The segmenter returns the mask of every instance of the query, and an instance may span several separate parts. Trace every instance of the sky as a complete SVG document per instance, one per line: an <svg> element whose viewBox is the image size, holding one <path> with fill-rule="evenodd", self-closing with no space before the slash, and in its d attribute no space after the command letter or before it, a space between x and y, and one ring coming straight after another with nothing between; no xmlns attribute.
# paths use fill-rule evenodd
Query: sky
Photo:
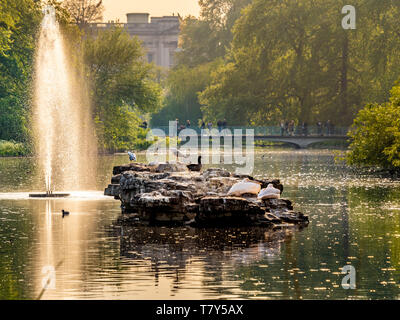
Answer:
<svg viewBox="0 0 400 320"><path fill-rule="evenodd" d="M159 16L176 14L178 13L183 16L189 15L199 16L199 11L198 0L102 0L105 8L103 21L106 22L119 19L120 22L126 22L126 13L138 12L142 13L150 13L150 16Z"/></svg>

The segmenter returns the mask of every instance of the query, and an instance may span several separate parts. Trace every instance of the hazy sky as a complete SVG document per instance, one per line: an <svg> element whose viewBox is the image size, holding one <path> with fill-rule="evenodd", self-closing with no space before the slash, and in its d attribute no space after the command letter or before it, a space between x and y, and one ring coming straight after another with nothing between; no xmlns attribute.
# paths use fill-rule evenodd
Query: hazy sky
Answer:
<svg viewBox="0 0 400 320"><path fill-rule="evenodd" d="M126 22L126 13L137 12L143 12L150 13L150 16L159 16L176 14L178 13L184 16L189 14L198 16L199 11L198 0L102 0L105 8L104 17L105 22L118 19L122 22Z"/></svg>

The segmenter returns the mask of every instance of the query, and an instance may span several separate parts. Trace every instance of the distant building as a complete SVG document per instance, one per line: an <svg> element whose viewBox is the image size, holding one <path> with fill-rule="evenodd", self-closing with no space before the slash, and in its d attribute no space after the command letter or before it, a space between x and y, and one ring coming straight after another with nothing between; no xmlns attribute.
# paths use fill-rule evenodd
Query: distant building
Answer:
<svg viewBox="0 0 400 320"><path fill-rule="evenodd" d="M116 23L112 22L106 23L92 23L88 28L100 30L98 29L108 28L116 25L123 26L131 36L137 36L142 42L147 51L146 53L148 62L154 62L156 65L168 68L172 67L174 63L174 55L178 48L178 40L180 28L179 16L174 16L152 17L149 23L149 13L127 13L127 23Z"/></svg>

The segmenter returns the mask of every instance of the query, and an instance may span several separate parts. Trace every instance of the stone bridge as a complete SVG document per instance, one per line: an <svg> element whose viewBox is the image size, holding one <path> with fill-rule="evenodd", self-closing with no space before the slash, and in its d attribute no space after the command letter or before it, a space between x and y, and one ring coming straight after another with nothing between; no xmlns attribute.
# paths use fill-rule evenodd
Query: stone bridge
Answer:
<svg viewBox="0 0 400 320"><path fill-rule="evenodd" d="M260 140L274 142L281 142L288 143L293 145L297 148L306 148L315 143L329 141L347 141L349 137L340 135L336 136L255 136L253 140Z"/></svg>
<svg viewBox="0 0 400 320"><path fill-rule="evenodd" d="M344 135L320 136L293 136L263 135L257 135L253 137L254 142L259 141L281 142L290 144L299 149L304 149L315 143L329 141L342 141L344 142L348 140L348 137ZM182 139L180 144L184 144L188 142L191 138L198 138L198 144L199 146L204 143L204 138L211 145L213 140L220 139L220 145L224 145L224 137L233 140L233 136L225 136L215 135L203 136L200 135L196 136L185 136L186 139ZM243 143L246 143L246 135L242 135Z"/></svg>
<svg viewBox="0 0 400 320"><path fill-rule="evenodd" d="M291 144L298 148L306 148L315 143L330 141L347 141L348 139L347 133L349 128L345 127L335 127L330 133L325 129L318 128L314 126L310 126L308 129L308 134L304 135L297 131L294 132L294 135L281 135L281 128L276 126L264 127L230 127L218 132L214 127L212 130L202 130L198 128L189 128L192 133L186 134L182 131L178 132L175 130L171 132L171 128L166 126L162 126L152 129L157 129L164 133L165 136L178 136L182 139L181 144L185 144L189 138L193 138L198 137L198 143L201 144L202 140L206 139L212 140L220 138L221 139L220 144L224 143L223 138L233 138L233 134L240 133L245 141L246 137L246 130L250 129L254 134L254 141L260 141L281 142Z"/></svg>

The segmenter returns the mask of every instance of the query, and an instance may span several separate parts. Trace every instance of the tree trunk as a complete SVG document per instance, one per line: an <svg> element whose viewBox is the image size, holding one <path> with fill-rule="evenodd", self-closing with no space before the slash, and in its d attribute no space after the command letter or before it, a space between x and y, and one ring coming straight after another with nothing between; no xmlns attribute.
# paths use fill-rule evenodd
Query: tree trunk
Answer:
<svg viewBox="0 0 400 320"><path fill-rule="evenodd" d="M341 119L342 124L346 124L348 121L349 110L348 99L348 75L349 53L349 41L346 30L344 33L342 48L342 53L341 62L342 60L341 69L340 92L340 98L341 108L339 109L341 112L337 119Z"/></svg>

